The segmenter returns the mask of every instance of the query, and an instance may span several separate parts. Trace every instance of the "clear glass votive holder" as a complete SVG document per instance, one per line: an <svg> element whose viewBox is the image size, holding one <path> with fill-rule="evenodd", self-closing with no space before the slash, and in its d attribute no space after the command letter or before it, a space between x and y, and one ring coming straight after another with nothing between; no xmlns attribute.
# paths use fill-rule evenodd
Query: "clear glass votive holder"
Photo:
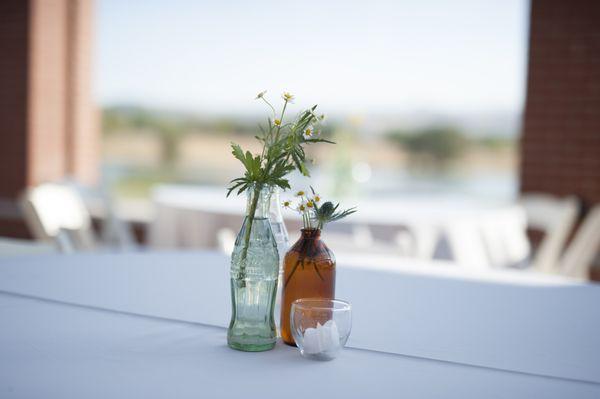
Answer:
<svg viewBox="0 0 600 399"><path fill-rule="evenodd" d="M290 321L292 333L297 346L304 357L316 360L332 360L337 356L345 344L350 334L352 322L351 305L347 302L335 299L329 299L307 298L294 301L291 307Z"/></svg>

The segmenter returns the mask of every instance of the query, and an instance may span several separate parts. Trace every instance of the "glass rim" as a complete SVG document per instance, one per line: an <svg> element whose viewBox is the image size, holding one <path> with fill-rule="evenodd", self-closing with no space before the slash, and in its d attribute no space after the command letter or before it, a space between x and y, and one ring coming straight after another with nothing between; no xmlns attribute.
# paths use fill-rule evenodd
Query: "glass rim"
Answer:
<svg viewBox="0 0 600 399"><path fill-rule="evenodd" d="M325 310L336 311L346 311L351 310L352 307L350 303L346 301L338 299L311 298L310 298L303 298L292 301L292 308L309 309ZM342 308L336 308L335 305L342 305ZM310 302L318 304L316 305L309 305ZM324 304L321 306L317 305L320 303ZM326 303L331 305L323 305Z"/></svg>

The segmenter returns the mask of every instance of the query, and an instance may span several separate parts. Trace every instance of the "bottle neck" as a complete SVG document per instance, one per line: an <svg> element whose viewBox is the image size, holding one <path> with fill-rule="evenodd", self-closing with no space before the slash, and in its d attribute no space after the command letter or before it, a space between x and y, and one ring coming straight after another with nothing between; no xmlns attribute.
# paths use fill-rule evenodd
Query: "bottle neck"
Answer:
<svg viewBox="0 0 600 399"><path fill-rule="evenodd" d="M321 235L321 230L316 228L312 228L310 229L301 229L301 235L303 239L308 240L319 240Z"/></svg>
<svg viewBox="0 0 600 399"><path fill-rule="evenodd" d="M273 187L269 186L263 186L262 188L258 188L253 185L247 191L247 201L246 214L247 216L251 215L254 207L254 218L269 218L269 212L271 200L271 195L273 191Z"/></svg>
<svg viewBox="0 0 600 399"><path fill-rule="evenodd" d="M279 187L274 187L271 193L270 200L270 204L269 215L271 222L279 223L283 223L283 217L281 212L280 191Z"/></svg>

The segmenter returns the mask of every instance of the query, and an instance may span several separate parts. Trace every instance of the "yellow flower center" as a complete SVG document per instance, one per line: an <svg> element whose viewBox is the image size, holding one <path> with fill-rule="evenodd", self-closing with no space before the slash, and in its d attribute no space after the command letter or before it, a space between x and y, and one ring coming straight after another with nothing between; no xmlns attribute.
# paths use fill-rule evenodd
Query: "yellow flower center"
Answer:
<svg viewBox="0 0 600 399"><path fill-rule="evenodd" d="M281 125L281 121L279 119L275 119L274 122L275 125L279 126Z"/></svg>
<svg viewBox="0 0 600 399"><path fill-rule="evenodd" d="M312 208L314 205L312 201L308 201L307 203L307 207Z"/></svg>
<svg viewBox="0 0 600 399"><path fill-rule="evenodd" d="M296 195L299 196L304 196L305 194L305 192L303 191L298 191Z"/></svg>

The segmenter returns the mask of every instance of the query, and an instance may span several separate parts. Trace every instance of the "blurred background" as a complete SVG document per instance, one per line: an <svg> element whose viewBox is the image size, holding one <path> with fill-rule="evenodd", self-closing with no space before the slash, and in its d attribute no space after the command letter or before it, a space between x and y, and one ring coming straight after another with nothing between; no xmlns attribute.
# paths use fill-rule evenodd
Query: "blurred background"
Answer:
<svg viewBox="0 0 600 399"><path fill-rule="evenodd" d="M235 2L76 0L5 1L0 7L0 119L2 171L0 181L0 236L23 239L36 238L52 245L73 250L115 245L148 248L212 248L227 251L241 223L243 200L224 198L226 184L241 173L241 164L230 155L231 140L256 150L255 135L270 111L253 98L262 90L277 105L284 90L296 95L292 113L316 104L327 115L323 133L338 145L314 147L309 156L315 160L311 180L293 175L293 188L317 187L323 196L359 206L360 213L330 235L339 248L372 254L444 260L471 269L506 267L525 269L531 266L547 272L589 278L598 262L595 205L600 202L600 13L596 1L484 0L424 1ZM79 216L67 215L65 225L57 215L65 205L63 194L37 194L31 190L48 183L68 186L85 208ZM292 214L284 214L292 237L298 228ZM83 224L90 234L72 234Z"/></svg>
<svg viewBox="0 0 600 399"><path fill-rule="evenodd" d="M528 5L525 1L387 2L271 2L225 4L182 1L119 2L99 0L95 7L97 30L94 57L94 98L102 108L102 174L121 196L147 198L149 186L158 181L197 183L223 186L240 172L238 162L229 155L228 143L233 140L251 146L258 131L257 124L264 121L269 111L262 102L252 100L263 89L276 103L284 89L297 96L292 113L317 103L327 117L327 133L340 145L318 149L314 171L320 189L338 195L472 195L491 200L512 200L517 192L517 141L525 94Z"/></svg>

